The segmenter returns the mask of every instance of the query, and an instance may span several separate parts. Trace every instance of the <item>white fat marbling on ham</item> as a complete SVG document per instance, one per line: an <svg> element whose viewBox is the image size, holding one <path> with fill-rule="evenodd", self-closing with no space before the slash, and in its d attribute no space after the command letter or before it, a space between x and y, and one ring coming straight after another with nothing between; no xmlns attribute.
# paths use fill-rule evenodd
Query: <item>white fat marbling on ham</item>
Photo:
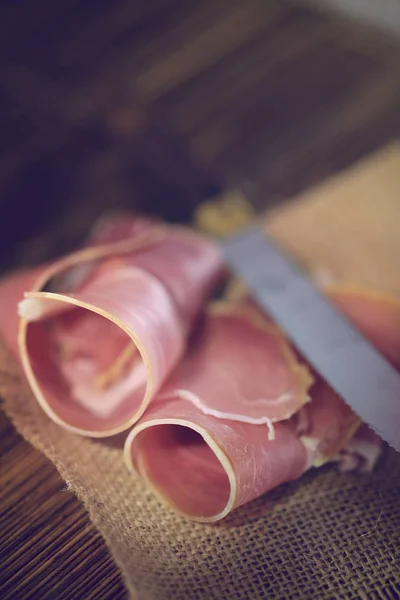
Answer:
<svg viewBox="0 0 400 600"><path fill-rule="evenodd" d="M337 453L333 460L337 462L340 471L343 472L357 471L367 473L372 472L382 453L382 440L366 424L362 423L347 445Z"/></svg>
<svg viewBox="0 0 400 600"><path fill-rule="evenodd" d="M204 413L218 418L240 421L246 423L267 425L273 438L272 423L290 418L303 405L309 401L308 390L312 382L309 372L298 360L279 330L255 308L221 304L210 307L206 319L178 368L171 376L162 391L162 399L173 395L189 402Z"/></svg>
<svg viewBox="0 0 400 600"><path fill-rule="evenodd" d="M138 394L143 395L143 390L146 384L147 374L146 367L139 355L139 359L132 365L127 374L104 390L95 385L95 381L97 376L96 367L93 360L83 358L65 362L61 364L60 369L62 374L69 386L70 393L73 399L90 412L90 413L103 419L110 417L115 410L128 398L134 397Z"/></svg>

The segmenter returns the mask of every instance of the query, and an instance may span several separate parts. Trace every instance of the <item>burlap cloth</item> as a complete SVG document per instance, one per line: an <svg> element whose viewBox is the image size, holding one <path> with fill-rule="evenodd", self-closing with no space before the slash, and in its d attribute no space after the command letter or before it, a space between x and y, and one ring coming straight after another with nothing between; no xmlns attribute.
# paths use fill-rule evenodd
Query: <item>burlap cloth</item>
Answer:
<svg viewBox="0 0 400 600"><path fill-rule="evenodd" d="M400 593L400 456L387 448L374 475L341 475L331 466L309 472L298 481L284 486L238 510L220 524L209 526L188 523L160 506L140 480L128 474L122 460L121 439L104 442L81 439L52 424L37 405L3 348L0 354L0 393L5 399L6 410L20 433L54 463L70 489L80 498L106 541L123 573L130 593L146 600L240 599L339 598L344 599L397 598ZM394 146L302 198L296 203L270 216L268 226L270 231L313 268L346 281L364 284L400 295L400 146Z"/></svg>

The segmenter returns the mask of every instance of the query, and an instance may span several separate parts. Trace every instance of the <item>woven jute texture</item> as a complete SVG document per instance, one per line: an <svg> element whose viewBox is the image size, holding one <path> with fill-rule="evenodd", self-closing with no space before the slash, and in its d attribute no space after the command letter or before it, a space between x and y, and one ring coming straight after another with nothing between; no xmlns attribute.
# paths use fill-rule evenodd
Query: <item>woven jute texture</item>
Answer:
<svg viewBox="0 0 400 600"><path fill-rule="evenodd" d="M0 394L5 400L6 409L19 431L54 463L69 487L84 503L93 521L103 535L124 575L129 592L143 600L300 599L394 599L400 596L400 456L387 448L374 474L340 475L332 466L308 472L300 480L284 486L238 510L222 522L211 526L188 523L160 505L139 479L128 474L122 460L123 436L107 441L92 441L69 434L50 422L38 406L6 351L0 348ZM400 148L393 147L306 197L283 212L272 216L268 226L273 235L282 240L314 269L326 269L342 280L364 284L400 295L399 257Z"/></svg>

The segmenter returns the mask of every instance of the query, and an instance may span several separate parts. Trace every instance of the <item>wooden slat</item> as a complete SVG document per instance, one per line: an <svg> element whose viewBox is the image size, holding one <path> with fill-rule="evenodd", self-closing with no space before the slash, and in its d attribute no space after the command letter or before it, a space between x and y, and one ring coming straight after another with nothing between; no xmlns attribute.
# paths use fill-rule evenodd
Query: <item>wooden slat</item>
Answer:
<svg viewBox="0 0 400 600"><path fill-rule="evenodd" d="M101 538L78 501L66 488L65 484L45 458L19 437L5 415L0 410L0 452L1 456L0 487L0 527L1 533L0 556L0 595L2 599L58 598L63 599L75 597L112 599L127 597L119 571L115 566Z"/></svg>

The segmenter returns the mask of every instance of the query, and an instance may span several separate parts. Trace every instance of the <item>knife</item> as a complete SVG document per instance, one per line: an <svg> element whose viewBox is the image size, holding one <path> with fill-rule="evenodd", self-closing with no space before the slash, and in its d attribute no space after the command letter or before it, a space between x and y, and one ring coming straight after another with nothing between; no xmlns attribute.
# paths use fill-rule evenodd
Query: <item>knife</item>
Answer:
<svg viewBox="0 0 400 600"><path fill-rule="evenodd" d="M220 242L228 267L242 281L253 298L280 326L302 354L319 373L359 416L365 422L374 429L379 436L400 453L400 375L352 325L348 319L321 293L308 276L296 263L257 226L251 226L235 236Z"/></svg>

